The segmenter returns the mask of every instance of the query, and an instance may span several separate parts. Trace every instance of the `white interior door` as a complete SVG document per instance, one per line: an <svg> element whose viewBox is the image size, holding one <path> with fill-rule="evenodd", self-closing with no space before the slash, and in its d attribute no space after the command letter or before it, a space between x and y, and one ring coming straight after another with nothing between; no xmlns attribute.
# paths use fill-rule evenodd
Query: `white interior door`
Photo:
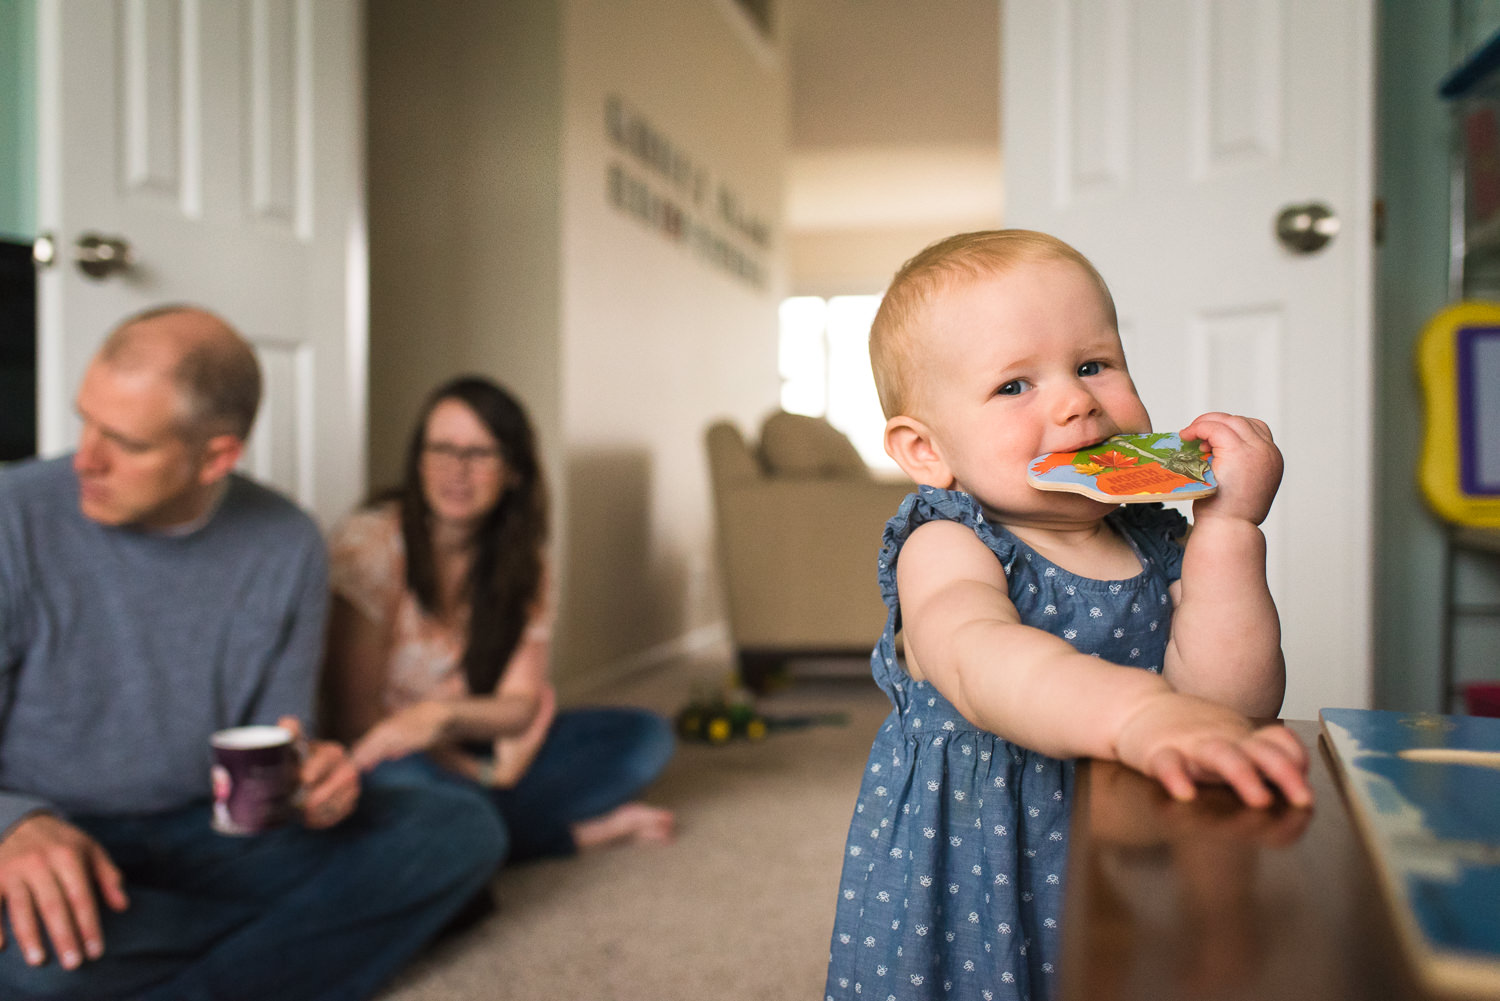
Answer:
<svg viewBox="0 0 1500 1001"><path fill-rule="evenodd" d="M102 336L128 313L166 302L201 304L223 315L253 342L266 376L265 400L247 451L246 466L328 521L348 509L363 489L367 322L363 190L361 20L358 0L39 0L39 228L53 238L58 259L39 279L40 446L48 454L71 448L77 431L71 403L83 370ZM134 263L104 278L87 277L73 260L77 241L91 232L127 241Z"/></svg>
<svg viewBox="0 0 1500 1001"><path fill-rule="evenodd" d="M1005 0L1002 112L1007 224L1051 231L1076 245L1096 262L1117 297L1127 358L1156 427L1174 430L1207 409L1259 415L1269 422L1286 457L1286 474L1267 529L1271 584L1281 612L1289 680L1284 715L1312 719L1321 706L1367 706L1371 690L1371 259L1373 47L1370 0ZM1275 236L1275 221L1284 206L1325 203L1341 222L1338 234L1317 252L1292 253Z"/></svg>

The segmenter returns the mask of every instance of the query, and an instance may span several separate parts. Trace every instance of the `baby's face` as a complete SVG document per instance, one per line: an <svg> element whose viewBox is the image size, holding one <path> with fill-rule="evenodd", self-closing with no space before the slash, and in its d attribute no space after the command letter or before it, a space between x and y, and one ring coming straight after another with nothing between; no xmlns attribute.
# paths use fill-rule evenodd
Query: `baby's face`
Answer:
<svg viewBox="0 0 1500 1001"><path fill-rule="evenodd" d="M1115 433L1150 431L1150 419L1128 374L1120 339L1097 287L1080 267L1064 260L1023 264L1004 274L980 278L952 288L929 308L927 332L922 338L916 383L920 412L958 485L1006 522L1048 522L1057 517L1097 518L1108 507L1082 497L1037 491L1025 481L1028 461L1045 452L1081 449Z"/></svg>

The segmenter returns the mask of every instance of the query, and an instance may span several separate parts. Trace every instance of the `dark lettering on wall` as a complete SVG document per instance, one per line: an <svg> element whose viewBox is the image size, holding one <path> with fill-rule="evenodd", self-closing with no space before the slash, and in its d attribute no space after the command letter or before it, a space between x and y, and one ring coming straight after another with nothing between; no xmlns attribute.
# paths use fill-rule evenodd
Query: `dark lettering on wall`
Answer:
<svg viewBox="0 0 1500 1001"><path fill-rule="evenodd" d="M772 226L750 208L736 191L722 181L715 183L708 168L615 94L605 100L604 121L606 136L621 157L611 161L607 169L606 184L608 201L615 209L631 217L669 241L686 246L698 259L758 289L766 287L767 275L758 254L770 250L773 238Z"/></svg>
<svg viewBox="0 0 1500 1001"><path fill-rule="evenodd" d="M680 206L669 198L659 196L642 180L632 175L619 164L611 164L608 173L609 202L616 208L635 217L674 242L681 242L685 229L685 214Z"/></svg>

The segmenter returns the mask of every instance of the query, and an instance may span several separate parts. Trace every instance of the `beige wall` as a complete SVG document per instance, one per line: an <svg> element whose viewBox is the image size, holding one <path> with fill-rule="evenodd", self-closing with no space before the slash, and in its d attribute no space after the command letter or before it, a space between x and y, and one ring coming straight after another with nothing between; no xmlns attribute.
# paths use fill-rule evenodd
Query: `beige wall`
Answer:
<svg viewBox="0 0 1500 1001"><path fill-rule="evenodd" d="M780 220L788 112L781 57L758 43L729 0L538 0L498 4L477 0L419 4L372 0L369 9L371 300L371 479L380 485L396 477L413 413L430 386L461 370L478 370L507 384L529 405L544 443L558 515L554 547L560 595L555 663L562 686L576 689L720 635L720 608L701 432L719 414L754 422L777 402L776 307L784 288ZM701 253L692 239L674 240L610 200L612 166L656 197L673 199L684 219L743 251L763 273L757 285L735 277ZM610 140L605 108L612 97L681 155L706 185L702 202ZM770 228L764 248L737 232L716 211L720 184Z"/></svg>
<svg viewBox="0 0 1500 1001"><path fill-rule="evenodd" d="M560 662L600 670L670 651L705 636L722 617L715 567L702 432L711 418L726 414L751 422L777 403L776 308L782 293L780 220L787 119L784 74L778 54L758 47L728 0L569 0L564 23L563 393L568 515ZM607 180L612 164L682 210L687 230L698 224L747 253L764 272L758 286L731 275L698 252L692 238L676 241L611 204ZM694 198L694 183L674 184L607 139L606 104L617 97L628 121L645 122L701 179L702 201ZM768 247L761 249L726 224L715 207L721 184L770 228Z"/></svg>
<svg viewBox="0 0 1500 1001"><path fill-rule="evenodd" d="M529 407L547 444L555 450L559 423L558 357L560 109L561 98L557 11L550 2L492 4L475 0L414 4L379 0L368 5L368 158L371 265L370 480L377 487L395 482L415 412L430 388L465 370L482 372L510 387Z"/></svg>
<svg viewBox="0 0 1500 1001"><path fill-rule="evenodd" d="M791 294L826 295L882 292L898 266L928 243L956 232L996 226L1002 215L999 70L1000 4L993 0L948 0L934 5L898 0L792 0L782 5L793 22L789 30L790 147L786 222Z"/></svg>
<svg viewBox="0 0 1500 1001"><path fill-rule="evenodd" d="M971 218L966 220L946 220L928 225L888 226L859 229L840 227L825 229L804 229L788 233L788 270L792 276L789 294L829 297L852 294L882 294L900 265L929 244L958 232L995 226L995 218Z"/></svg>

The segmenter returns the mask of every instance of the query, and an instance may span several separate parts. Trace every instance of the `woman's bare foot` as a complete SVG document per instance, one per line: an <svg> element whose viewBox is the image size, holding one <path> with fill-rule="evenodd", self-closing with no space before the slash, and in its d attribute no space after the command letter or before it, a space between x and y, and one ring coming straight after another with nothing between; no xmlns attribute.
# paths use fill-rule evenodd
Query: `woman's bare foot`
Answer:
<svg viewBox="0 0 1500 1001"><path fill-rule="evenodd" d="M675 839L675 815L670 811L649 806L640 802L629 802L603 815L573 825L572 832L576 846L581 851L623 842L669 843Z"/></svg>

